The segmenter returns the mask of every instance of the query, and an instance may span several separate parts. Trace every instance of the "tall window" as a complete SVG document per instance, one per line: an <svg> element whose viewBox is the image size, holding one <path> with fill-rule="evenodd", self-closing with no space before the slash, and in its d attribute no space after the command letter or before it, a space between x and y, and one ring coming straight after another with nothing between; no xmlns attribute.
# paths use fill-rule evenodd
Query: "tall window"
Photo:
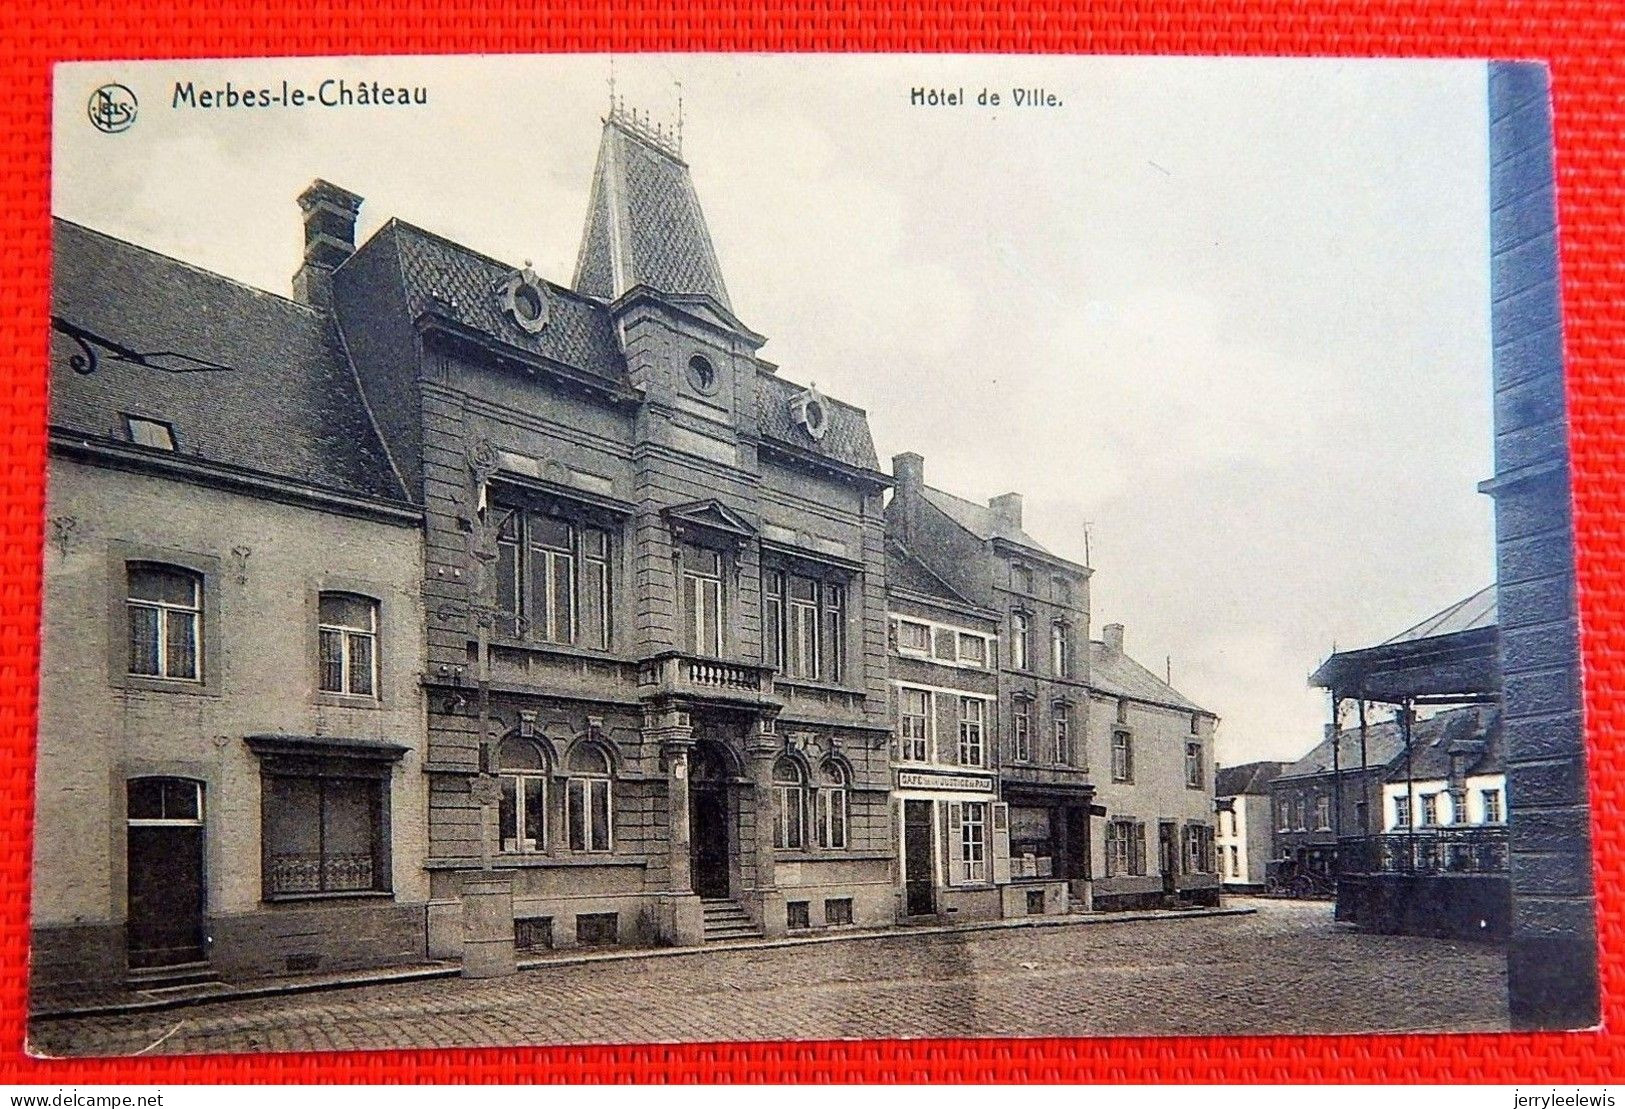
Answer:
<svg viewBox="0 0 1625 1109"><path fill-rule="evenodd" d="M1394 810L1395 814L1394 823L1395 828L1411 828L1411 808L1409 795L1399 795L1394 798Z"/></svg>
<svg viewBox="0 0 1625 1109"><path fill-rule="evenodd" d="M1107 823L1105 833L1105 854L1106 876L1112 877L1143 874L1145 869L1145 859L1144 824L1132 820L1118 818Z"/></svg>
<svg viewBox="0 0 1625 1109"><path fill-rule="evenodd" d="M1187 788L1203 788L1204 778L1202 764L1202 748L1200 742L1194 741L1188 741L1185 745L1185 773Z"/></svg>
<svg viewBox="0 0 1625 1109"><path fill-rule="evenodd" d="M1290 802L1283 798L1278 798L1276 802L1277 814L1277 830L1283 832L1290 831Z"/></svg>
<svg viewBox="0 0 1625 1109"><path fill-rule="evenodd" d="M902 761L925 762L930 758L929 742L932 694L928 691L905 688L900 690L901 705L900 709L899 734L901 750L900 757Z"/></svg>
<svg viewBox="0 0 1625 1109"><path fill-rule="evenodd" d="M848 805L848 781L845 769L835 762L825 762L820 769L819 787L815 795L816 805L815 823L819 844L823 848L839 849L847 847Z"/></svg>
<svg viewBox="0 0 1625 1109"><path fill-rule="evenodd" d="M1024 698L1015 698L1013 702L1012 731L1012 754L1015 761L1028 761L1031 757L1030 734L1031 721L1030 716L1031 703Z"/></svg>
<svg viewBox="0 0 1625 1109"><path fill-rule="evenodd" d="M960 877L963 882L985 882L987 875L987 802L965 802L962 806L959 853Z"/></svg>
<svg viewBox="0 0 1625 1109"><path fill-rule="evenodd" d="M985 702L979 698L960 697L959 760L961 765L979 767L985 765L984 725L985 721Z"/></svg>
<svg viewBox="0 0 1625 1109"><path fill-rule="evenodd" d="M1033 572L1030 567L1019 564L1013 564L1011 571L1011 578L1012 588L1020 593L1034 594Z"/></svg>
<svg viewBox="0 0 1625 1109"><path fill-rule="evenodd" d="M543 851L546 847L546 763L538 746L515 736L503 740L498 749L500 793L498 811L500 851L517 853Z"/></svg>
<svg viewBox="0 0 1625 1109"><path fill-rule="evenodd" d="M580 745L570 754L566 769L567 827L571 852L604 853L612 850L612 793L611 768L608 756L597 744L588 743Z"/></svg>
<svg viewBox="0 0 1625 1109"><path fill-rule="evenodd" d="M699 655L719 656L722 652L722 555L716 550L691 544L683 544L681 548L681 588L688 650Z"/></svg>
<svg viewBox="0 0 1625 1109"><path fill-rule="evenodd" d="M1014 669L1025 670L1030 667L1030 629L1028 615L1016 611L1011 618L1011 665Z"/></svg>
<svg viewBox="0 0 1625 1109"><path fill-rule="evenodd" d="M608 649L610 632L610 545L607 531L555 516L507 507L493 507L500 517L496 571L498 604L505 617L499 626L506 634L550 643L575 644L595 649Z"/></svg>
<svg viewBox="0 0 1625 1109"><path fill-rule="evenodd" d="M806 784L801 768L793 759L782 757L775 763L773 775L776 806L775 823L775 846L784 849L798 850L806 847Z"/></svg>
<svg viewBox="0 0 1625 1109"><path fill-rule="evenodd" d="M200 638L202 613L200 579L196 574L178 567L134 561L126 565L129 650L129 674L176 680L198 681L201 677Z"/></svg>
<svg viewBox="0 0 1625 1109"><path fill-rule="evenodd" d="M1051 758L1054 763L1061 765L1070 765L1072 761L1071 726L1071 707L1063 702L1056 702L1052 707L1052 745Z"/></svg>
<svg viewBox="0 0 1625 1109"><path fill-rule="evenodd" d="M1331 826L1331 799L1323 794L1316 797L1315 806L1315 820L1317 830L1328 830Z"/></svg>
<svg viewBox="0 0 1625 1109"><path fill-rule="evenodd" d="M1436 826L1440 823L1439 804L1439 793L1429 793L1421 795L1421 823L1423 827L1431 827Z"/></svg>
<svg viewBox="0 0 1625 1109"><path fill-rule="evenodd" d="M1483 819L1485 823L1500 823L1503 819L1500 790L1496 789L1481 790L1481 797L1483 809Z"/></svg>
<svg viewBox="0 0 1625 1109"><path fill-rule="evenodd" d="M1215 869L1213 829L1211 825L1201 824L1187 824L1182 831L1185 845L1185 872L1189 874L1210 873Z"/></svg>
<svg viewBox="0 0 1625 1109"><path fill-rule="evenodd" d="M1058 620L1052 626L1052 657L1051 661L1053 675L1060 677L1069 677L1071 670L1071 656L1069 632L1067 626Z"/></svg>
<svg viewBox="0 0 1625 1109"><path fill-rule="evenodd" d="M777 569L764 571L766 634L770 660L785 676L839 682L846 678L846 591L844 585ZM900 648L928 651L928 627L904 621L900 628Z"/></svg>
<svg viewBox="0 0 1625 1109"><path fill-rule="evenodd" d="M270 896L353 892L389 889L389 879L383 853L384 838L380 817L380 780L375 778L276 776L264 778L264 808L267 864L266 889Z"/></svg>
<svg viewBox="0 0 1625 1109"><path fill-rule="evenodd" d="M1233 845L1228 848L1229 866L1229 870L1231 878L1239 878L1241 874L1239 862L1239 847Z"/></svg>
<svg viewBox="0 0 1625 1109"><path fill-rule="evenodd" d="M324 692L370 697L376 695L376 675L377 601L350 593L324 592L319 595L319 689Z"/></svg>
<svg viewBox="0 0 1625 1109"><path fill-rule="evenodd" d="M1131 733L1126 730L1118 729L1113 731L1112 744L1112 779L1117 782L1129 782L1133 780L1134 765Z"/></svg>

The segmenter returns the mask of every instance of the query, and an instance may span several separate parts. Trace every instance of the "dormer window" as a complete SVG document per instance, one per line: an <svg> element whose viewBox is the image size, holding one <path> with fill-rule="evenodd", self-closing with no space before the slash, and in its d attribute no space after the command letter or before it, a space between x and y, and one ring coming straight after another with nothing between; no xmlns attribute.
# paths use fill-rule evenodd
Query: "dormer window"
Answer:
<svg viewBox="0 0 1625 1109"><path fill-rule="evenodd" d="M169 423L153 419L125 414L123 418L125 427L126 436L131 443L145 447L173 452L177 449L173 429Z"/></svg>
<svg viewBox="0 0 1625 1109"><path fill-rule="evenodd" d="M515 271L499 283L496 290L501 309L522 330L529 334L539 333L547 326L549 315L548 300L544 285L527 263L522 270Z"/></svg>
<svg viewBox="0 0 1625 1109"><path fill-rule="evenodd" d="M809 388L790 402L792 419L816 442L821 440L829 429L829 412L827 403L815 388Z"/></svg>

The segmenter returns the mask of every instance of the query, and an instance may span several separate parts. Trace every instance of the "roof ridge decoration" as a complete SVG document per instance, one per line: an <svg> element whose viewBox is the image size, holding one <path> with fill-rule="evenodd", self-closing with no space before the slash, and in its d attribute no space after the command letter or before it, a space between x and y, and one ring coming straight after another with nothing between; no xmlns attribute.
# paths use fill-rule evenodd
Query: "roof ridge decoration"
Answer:
<svg viewBox="0 0 1625 1109"><path fill-rule="evenodd" d="M605 118L573 286L577 292L610 302L639 286L664 294L707 297L732 316L732 307L711 238L687 165L673 139L663 127L648 124L647 118L616 104Z"/></svg>

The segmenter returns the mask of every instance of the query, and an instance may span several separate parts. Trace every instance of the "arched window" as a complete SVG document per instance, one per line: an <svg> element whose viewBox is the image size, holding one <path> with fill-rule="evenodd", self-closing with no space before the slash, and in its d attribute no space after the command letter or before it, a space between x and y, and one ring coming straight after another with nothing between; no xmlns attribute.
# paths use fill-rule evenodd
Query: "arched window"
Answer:
<svg viewBox="0 0 1625 1109"><path fill-rule="evenodd" d="M773 775L776 806L775 847L799 850L806 846L806 781L800 765L790 757L781 757L774 766Z"/></svg>
<svg viewBox="0 0 1625 1109"><path fill-rule="evenodd" d="M188 681L200 681L202 671L200 646L202 609L201 583L197 574L179 567L149 562L127 563L129 674L141 676Z"/></svg>
<svg viewBox="0 0 1625 1109"><path fill-rule="evenodd" d="M319 595L319 689L324 692L370 697L376 696L377 640L377 602L369 597L343 592L324 592Z"/></svg>
<svg viewBox="0 0 1625 1109"><path fill-rule="evenodd" d="M1071 669L1071 652L1068 626L1063 622L1057 621L1052 624L1052 672L1055 677L1069 677Z"/></svg>
<svg viewBox="0 0 1625 1109"><path fill-rule="evenodd" d="M577 852L604 853L612 850L612 808L611 765L606 753L597 743L586 743L577 746L570 754L567 766L567 822L570 850Z"/></svg>
<svg viewBox="0 0 1625 1109"><path fill-rule="evenodd" d="M815 796L817 833L821 847L834 849L845 848L847 844L848 806L847 792L848 778L844 768L834 761L827 761L820 768L819 789Z"/></svg>
<svg viewBox="0 0 1625 1109"><path fill-rule="evenodd" d="M501 851L513 853L538 852L546 849L546 759L537 744L511 735L502 741L498 751L499 774L501 789L499 808L499 831Z"/></svg>

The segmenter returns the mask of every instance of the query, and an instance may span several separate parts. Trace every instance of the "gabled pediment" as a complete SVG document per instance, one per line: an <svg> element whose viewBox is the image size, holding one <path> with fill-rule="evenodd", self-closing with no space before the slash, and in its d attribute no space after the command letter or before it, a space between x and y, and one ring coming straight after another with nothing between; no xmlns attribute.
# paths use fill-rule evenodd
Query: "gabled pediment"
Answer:
<svg viewBox="0 0 1625 1109"><path fill-rule="evenodd" d="M743 516L713 498L665 508L663 514L675 532L680 533L686 529L699 529L728 536L738 541L752 540L757 534L756 528Z"/></svg>

